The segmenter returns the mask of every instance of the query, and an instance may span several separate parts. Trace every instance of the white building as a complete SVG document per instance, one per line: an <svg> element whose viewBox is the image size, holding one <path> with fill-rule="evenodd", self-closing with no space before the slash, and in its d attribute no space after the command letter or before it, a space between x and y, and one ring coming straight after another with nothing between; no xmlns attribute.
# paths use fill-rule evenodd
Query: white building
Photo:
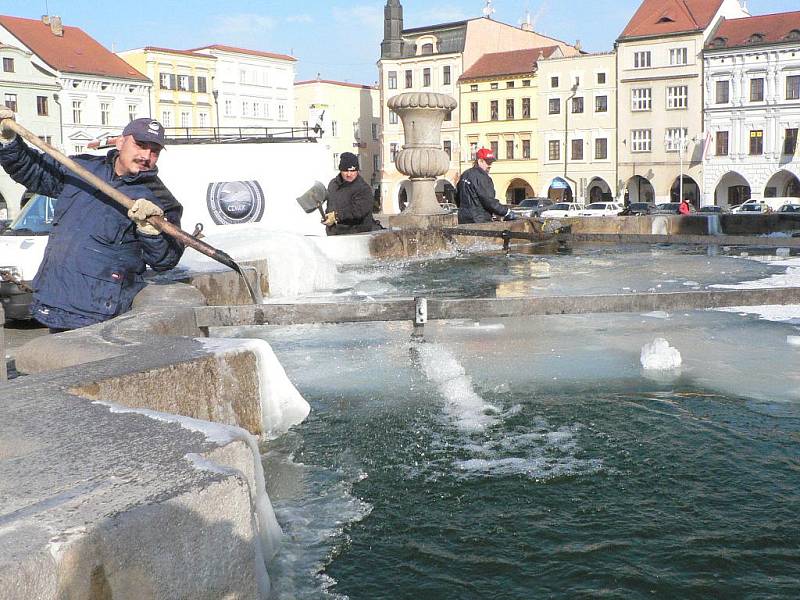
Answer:
<svg viewBox="0 0 800 600"><path fill-rule="evenodd" d="M0 43L4 48L13 47L22 64L29 63L38 73L30 71L28 79L40 91L30 91L21 86L16 106L21 114L21 122L31 124L33 132L42 135L61 145L65 153L72 154L84 151L89 141L119 134L126 124L136 117L150 116L149 96L152 83L147 77L105 48L79 28L62 26L60 17L45 17L41 20L36 20L0 15ZM19 198L6 198L13 214ZM36 104L22 100L23 95L37 97ZM15 58L10 50L3 50L3 56L10 59ZM57 83L53 83L51 73Z"/></svg>
<svg viewBox="0 0 800 600"><path fill-rule="evenodd" d="M295 124L294 115L295 100L294 96L295 58L287 55L239 48L222 45L211 45L190 50L216 57L216 76L212 86L212 91L219 106L219 127L289 127Z"/></svg>
<svg viewBox="0 0 800 600"><path fill-rule="evenodd" d="M704 107L709 146L706 152L704 175L704 204L735 205L751 197L800 196L800 159L797 148L800 125L800 11L736 19L723 20L710 37L705 48L705 100Z"/></svg>

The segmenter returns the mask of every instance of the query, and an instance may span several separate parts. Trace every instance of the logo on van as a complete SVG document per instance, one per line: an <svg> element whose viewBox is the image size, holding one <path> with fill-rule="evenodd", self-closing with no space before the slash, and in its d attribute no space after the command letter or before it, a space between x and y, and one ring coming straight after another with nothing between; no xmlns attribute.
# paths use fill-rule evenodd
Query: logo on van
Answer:
<svg viewBox="0 0 800 600"><path fill-rule="evenodd" d="M207 194L207 205L209 213L214 223L219 225L228 224L237 224L259 222L263 216L265 205L264 194L258 182L252 181L215 182L209 184Z"/></svg>

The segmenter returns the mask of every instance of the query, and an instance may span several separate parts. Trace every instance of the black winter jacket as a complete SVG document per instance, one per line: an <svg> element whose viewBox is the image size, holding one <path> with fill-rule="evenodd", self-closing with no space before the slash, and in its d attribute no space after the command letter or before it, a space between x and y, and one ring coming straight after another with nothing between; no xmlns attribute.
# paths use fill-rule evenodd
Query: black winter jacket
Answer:
<svg viewBox="0 0 800 600"><path fill-rule="evenodd" d="M328 195L326 212L335 212L337 223L326 228L327 235L336 235L366 232L383 229L380 223L372 217L373 197L373 190L360 175L351 183L343 180L340 173L330 181L327 190Z"/></svg>
<svg viewBox="0 0 800 600"><path fill-rule="evenodd" d="M134 297L145 285L142 275L149 264L154 270L167 270L178 264L184 249L181 244L162 234L151 236L142 234L128 217L126 209L67 171L47 155L40 154L18 139L0 149L0 164L13 179L33 192L56 198L52 228L42 262L32 284L35 290L32 309L35 318L49 327L70 329L104 321L129 310ZM162 208L168 221L180 227L182 207L157 176L157 169L121 178L113 172L117 149L104 156L79 155L72 158L80 165L133 199L146 198Z"/></svg>
<svg viewBox="0 0 800 600"><path fill-rule="evenodd" d="M458 223L482 223L491 221L492 214L502 217L506 216L510 209L499 202L495 197L495 189L491 178L488 173L477 166L473 167L463 172L457 185L458 202L459 202Z"/></svg>

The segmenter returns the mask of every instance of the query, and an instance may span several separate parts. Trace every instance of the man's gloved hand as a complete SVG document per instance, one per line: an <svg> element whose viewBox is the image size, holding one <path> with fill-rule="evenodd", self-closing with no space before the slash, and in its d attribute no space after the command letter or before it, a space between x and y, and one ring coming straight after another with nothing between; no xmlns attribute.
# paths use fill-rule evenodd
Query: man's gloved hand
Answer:
<svg viewBox="0 0 800 600"><path fill-rule="evenodd" d="M520 218L518 216L513 210L509 209L505 217L504 218L505 221L512 221L517 220Z"/></svg>
<svg viewBox="0 0 800 600"><path fill-rule="evenodd" d="M9 143L15 139L17 134L9 129L3 128L0 132L0 143L6 144ZM13 111L4 106L0 108L0 122L6 119L15 120L15 115Z"/></svg>
<svg viewBox="0 0 800 600"><path fill-rule="evenodd" d="M326 226L332 226L336 224L337 223L336 219L336 215L335 212L327 212L326 215L325 219L322 220L322 223Z"/></svg>
<svg viewBox="0 0 800 600"><path fill-rule="evenodd" d="M146 235L154 236L160 234L159 230L147 222L147 218L151 216L163 216L163 210L151 201L144 199L137 199L129 210L127 214L130 219L134 221L137 227L138 231Z"/></svg>

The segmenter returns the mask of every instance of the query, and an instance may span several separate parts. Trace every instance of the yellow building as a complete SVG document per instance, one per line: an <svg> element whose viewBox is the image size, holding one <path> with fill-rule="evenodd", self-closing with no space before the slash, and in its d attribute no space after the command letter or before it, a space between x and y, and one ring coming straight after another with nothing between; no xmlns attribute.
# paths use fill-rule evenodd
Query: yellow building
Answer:
<svg viewBox="0 0 800 600"><path fill-rule="evenodd" d="M540 162L537 151L539 147L538 106L538 62L552 56L564 56L559 46L551 45L545 47L485 54L459 78L461 141L462 152L459 167L460 172L472 166L477 149L481 147L491 148L497 158L491 173L498 199L515 204L526 198L539 195L539 180Z"/></svg>
<svg viewBox="0 0 800 600"><path fill-rule="evenodd" d="M339 158L344 151L358 155L362 176L375 190L379 182L380 168L380 152L379 133L380 121L379 92L376 87L344 82L317 79L295 83L295 118L307 127L321 126L320 143L325 145L331 155L332 177L338 168Z"/></svg>
<svg viewBox="0 0 800 600"><path fill-rule="evenodd" d="M153 82L150 114L161 122L165 128L190 128L217 127L219 120L219 109L213 95L216 63L216 57L196 52L153 47L146 47L117 53L122 59L149 77Z"/></svg>

